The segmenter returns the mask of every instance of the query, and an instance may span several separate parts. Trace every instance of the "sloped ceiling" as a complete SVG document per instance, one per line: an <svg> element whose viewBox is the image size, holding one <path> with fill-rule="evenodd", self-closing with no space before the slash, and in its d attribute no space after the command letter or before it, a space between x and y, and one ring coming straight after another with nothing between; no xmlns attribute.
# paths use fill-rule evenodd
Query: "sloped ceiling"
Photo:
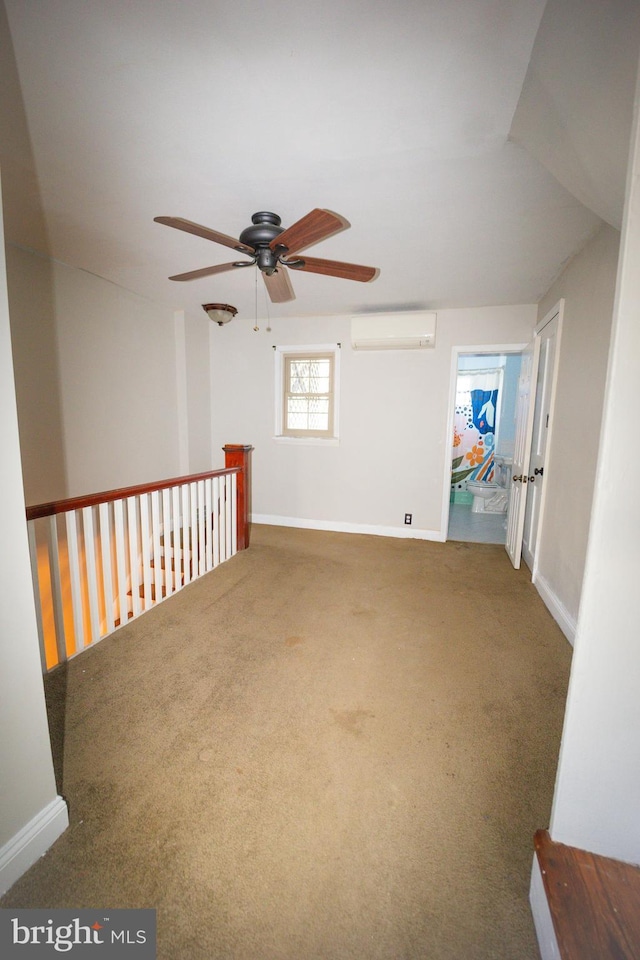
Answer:
<svg viewBox="0 0 640 960"><path fill-rule="evenodd" d="M148 298L201 314L201 303L214 300L236 305L240 317L329 314L537 301L566 261L592 235L607 211L549 173L535 148L529 152L509 134L545 6L543 0L406 0L384 6L361 0L310 2L233 0L6 0L8 34L4 39L2 124L10 127L0 144L7 240L100 276ZM237 237L257 210L273 210L287 226L316 206L336 210L350 221L352 228L314 247L312 255L380 266L380 277L370 285L306 274L291 276L298 298L291 304L269 304L253 268L177 285L168 275L230 260L227 248L153 223L155 215L182 216ZM588 118L594 91L588 91L584 113Z"/></svg>
<svg viewBox="0 0 640 960"><path fill-rule="evenodd" d="M618 230L622 222L630 132L638 61L640 29L640 4L635 0L549 0L540 27L511 131L511 137L540 162L579 200Z"/></svg>

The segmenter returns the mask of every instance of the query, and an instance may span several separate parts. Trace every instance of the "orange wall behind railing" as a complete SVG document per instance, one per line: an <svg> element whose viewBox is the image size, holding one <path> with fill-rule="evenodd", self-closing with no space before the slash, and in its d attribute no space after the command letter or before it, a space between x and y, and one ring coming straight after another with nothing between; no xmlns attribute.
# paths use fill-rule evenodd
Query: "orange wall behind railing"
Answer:
<svg viewBox="0 0 640 960"><path fill-rule="evenodd" d="M40 587L42 626L47 670L52 669L59 661L56 639L56 633L49 556L46 544L40 543L37 549L37 562ZM66 652L68 658L79 652L77 648L71 594L71 581L67 546L65 540L59 540L59 555L62 609ZM81 578L82 600L82 611L85 635L87 635L89 620L89 602L86 576ZM84 548L81 544L80 561L84 570ZM101 616L101 629L105 629L106 622L104 616ZM101 611L104 607L104 595L100 597Z"/></svg>

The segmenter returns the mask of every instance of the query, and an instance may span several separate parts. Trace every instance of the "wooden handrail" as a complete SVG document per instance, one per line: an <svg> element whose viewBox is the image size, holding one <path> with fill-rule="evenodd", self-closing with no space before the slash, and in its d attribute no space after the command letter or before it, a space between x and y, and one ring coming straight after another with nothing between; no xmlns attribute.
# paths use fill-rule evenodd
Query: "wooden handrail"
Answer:
<svg viewBox="0 0 640 960"><path fill-rule="evenodd" d="M26 508L27 520L33 520L77 510L142 494L194 482L208 478L242 473L242 466L233 466L216 470L169 479L156 482L130 486L83 496L34 505Z"/></svg>

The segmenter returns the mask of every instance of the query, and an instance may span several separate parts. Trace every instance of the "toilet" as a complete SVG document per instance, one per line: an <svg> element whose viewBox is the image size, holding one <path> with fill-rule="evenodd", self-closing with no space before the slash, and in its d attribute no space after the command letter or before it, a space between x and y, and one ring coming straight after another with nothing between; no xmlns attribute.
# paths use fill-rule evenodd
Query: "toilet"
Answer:
<svg viewBox="0 0 640 960"><path fill-rule="evenodd" d="M511 486L512 458L500 455L495 455L494 463L496 482L471 481L467 481L467 491L473 495L473 500L471 511L475 513L507 513Z"/></svg>
<svg viewBox="0 0 640 960"><path fill-rule="evenodd" d="M478 513L486 511L486 502L496 495L499 489L497 482L488 482L469 480L467 483L467 490L473 497L471 512Z"/></svg>

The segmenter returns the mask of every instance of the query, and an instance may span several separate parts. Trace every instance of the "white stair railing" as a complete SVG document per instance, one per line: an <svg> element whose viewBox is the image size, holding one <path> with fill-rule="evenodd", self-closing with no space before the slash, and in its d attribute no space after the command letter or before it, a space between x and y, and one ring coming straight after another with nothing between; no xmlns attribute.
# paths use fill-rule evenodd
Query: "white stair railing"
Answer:
<svg viewBox="0 0 640 960"><path fill-rule="evenodd" d="M235 466L221 470L32 507L27 510L32 571L43 669L48 670L74 656L232 557L248 540L248 536L238 537L238 476L244 468Z"/></svg>

